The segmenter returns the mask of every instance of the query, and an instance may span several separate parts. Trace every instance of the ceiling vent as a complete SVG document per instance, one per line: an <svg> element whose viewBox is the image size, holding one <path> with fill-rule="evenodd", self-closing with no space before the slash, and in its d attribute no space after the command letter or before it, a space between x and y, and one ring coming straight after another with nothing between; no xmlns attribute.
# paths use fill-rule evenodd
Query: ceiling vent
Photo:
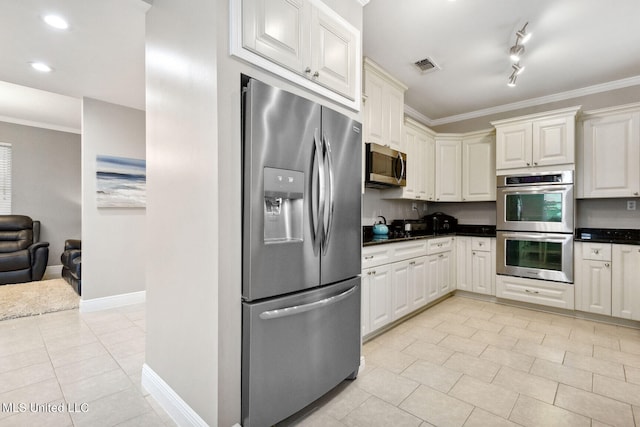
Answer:
<svg viewBox="0 0 640 427"><path fill-rule="evenodd" d="M428 58L425 58L415 62L414 65L419 69L422 74L424 74L435 71L440 69L440 68L435 62L432 58L426 57Z"/></svg>

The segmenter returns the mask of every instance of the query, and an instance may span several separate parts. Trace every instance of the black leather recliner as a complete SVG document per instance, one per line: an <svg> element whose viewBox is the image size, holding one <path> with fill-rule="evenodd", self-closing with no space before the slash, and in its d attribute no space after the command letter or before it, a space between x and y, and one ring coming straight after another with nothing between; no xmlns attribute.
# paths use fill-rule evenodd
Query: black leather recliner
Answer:
<svg viewBox="0 0 640 427"><path fill-rule="evenodd" d="M65 241L64 251L61 256L61 260L63 265L62 272L62 276L74 289L81 296L81 240L75 239L69 239Z"/></svg>
<svg viewBox="0 0 640 427"><path fill-rule="evenodd" d="M40 242L40 222L23 215L0 215L0 285L20 283L41 280L43 276L48 262L49 242Z"/></svg>

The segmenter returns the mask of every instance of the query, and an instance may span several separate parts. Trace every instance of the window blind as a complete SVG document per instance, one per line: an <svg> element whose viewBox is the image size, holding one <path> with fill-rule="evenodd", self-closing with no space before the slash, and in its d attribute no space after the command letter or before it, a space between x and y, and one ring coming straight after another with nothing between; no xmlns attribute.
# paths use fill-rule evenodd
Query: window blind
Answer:
<svg viewBox="0 0 640 427"><path fill-rule="evenodd" d="M11 172L12 160L12 148L11 144L4 143L0 143L0 214L11 214L12 188Z"/></svg>

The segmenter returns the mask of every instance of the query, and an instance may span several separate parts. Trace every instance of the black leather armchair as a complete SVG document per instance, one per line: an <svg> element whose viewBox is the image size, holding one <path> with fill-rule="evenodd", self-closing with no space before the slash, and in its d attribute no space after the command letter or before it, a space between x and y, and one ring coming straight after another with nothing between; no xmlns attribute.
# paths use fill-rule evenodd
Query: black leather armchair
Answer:
<svg viewBox="0 0 640 427"><path fill-rule="evenodd" d="M37 281L42 279L48 262L49 242L40 242L40 222L23 215L0 215L0 285Z"/></svg>
<svg viewBox="0 0 640 427"><path fill-rule="evenodd" d="M62 276L74 289L81 296L81 240L75 239L69 239L65 241L64 251L61 257L61 260L63 265L62 272Z"/></svg>

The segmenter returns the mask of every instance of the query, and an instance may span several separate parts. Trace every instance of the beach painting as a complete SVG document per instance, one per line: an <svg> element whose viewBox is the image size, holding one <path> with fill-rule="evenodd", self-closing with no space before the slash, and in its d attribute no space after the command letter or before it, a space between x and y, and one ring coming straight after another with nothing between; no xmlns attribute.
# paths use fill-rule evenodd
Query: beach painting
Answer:
<svg viewBox="0 0 640 427"><path fill-rule="evenodd" d="M97 169L97 207L146 207L146 161L142 159L138 159L101 155L96 155Z"/></svg>

